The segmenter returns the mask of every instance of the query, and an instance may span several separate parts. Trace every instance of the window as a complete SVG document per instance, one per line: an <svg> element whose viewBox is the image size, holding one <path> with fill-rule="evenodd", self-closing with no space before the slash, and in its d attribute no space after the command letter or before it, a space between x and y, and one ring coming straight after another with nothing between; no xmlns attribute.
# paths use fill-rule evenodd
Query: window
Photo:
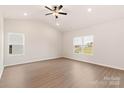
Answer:
<svg viewBox="0 0 124 93"><path fill-rule="evenodd" d="M79 54L83 53L83 46L82 37L75 37L73 40L74 49L74 53L78 53Z"/></svg>
<svg viewBox="0 0 124 93"><path fill-rule="evenodd" d="M8 43L9 51L9 55L23 55L24 53L24 34L22 33L8 33Z"/></svg>
<svg viewBox="0 0 124 93"><path fill-rule="evenodd" d="M83 41L83 53L87 55L92 55L93 53L93 36L92 35L90 36L84 36Z"/></svg>
<svg viewBox="0 0 124 93"><path fill-rule="evenodd" d="M74 51L73 49L74 53L79 54L92 55L93 53L93 36L91 35L89 36L79 37L75 37L73 40L73 41Z"/></svg>

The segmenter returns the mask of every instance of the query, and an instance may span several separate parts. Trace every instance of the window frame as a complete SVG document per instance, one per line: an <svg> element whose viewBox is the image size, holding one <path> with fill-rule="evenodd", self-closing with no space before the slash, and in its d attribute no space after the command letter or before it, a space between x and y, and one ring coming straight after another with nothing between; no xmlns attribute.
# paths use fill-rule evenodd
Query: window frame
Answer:
<svg viewBox="0 0 124 93"><path fill-rule="evenodd" d="M11 32L9 32L8 35L8 40L7 47L8 45L7 49L8 47L8 51L7 51L9 56L24 56L25 54L25 37L24 33ZM9 46L11 45L22 45L23 46L22 49L23 47L22 54L10 54L9 51ZM23 40L22 42L24 43L21 44L13 44L9 43L9 39L10 35L21 35Z"/></svg>
<svg viewBox="0 0 124 93"><path fill-rule="evenodd" d="M77 54L81 55L82 54L88 56L86 55L91 56L94 54L94 35L86 35L84 36L78 36L73 38L73 54ZM81 38L82 39L82 43L81 47L83 50L85 45L84 44L85 41L84 40L85 37L89 37L87 36L92 36L92 44L93 42L92 49L92 53L91 54L85 53L82 49L82 52L81 53L77 53L75 52L75 48L74 39L77 38Z"/></svg>

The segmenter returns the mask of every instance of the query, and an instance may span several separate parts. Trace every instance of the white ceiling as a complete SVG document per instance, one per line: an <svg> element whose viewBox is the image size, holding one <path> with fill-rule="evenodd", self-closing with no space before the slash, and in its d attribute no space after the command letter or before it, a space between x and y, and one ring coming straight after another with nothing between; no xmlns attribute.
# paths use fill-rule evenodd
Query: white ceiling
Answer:
<svg viewBox="0 0 124 93"><path fill-rule="evenodd" d="M63 9L63 11L68 13L68 15L66 16L60 15L57 21L61 25L57 26L56 27L56 22L54 17L53 15L47 16L43 15L51 11L45 9L43 5L42 6L24 5L15 5L17 6L12 5L10 6L0 6L0 11L3 15L6 18L23 19L33 19L40 20L48 24L57 28L62 31L70 31L79 29L84 28L91 26L95 24L97 24L110 21L115 20L122 18L124 18L124 6L98 6L92 5L94 6L78 5L65 5ZM26 16L22 15L26 12L28 13L28 16ZM88 12L88 8L90 8L93 10L90 12Z"/></svg>

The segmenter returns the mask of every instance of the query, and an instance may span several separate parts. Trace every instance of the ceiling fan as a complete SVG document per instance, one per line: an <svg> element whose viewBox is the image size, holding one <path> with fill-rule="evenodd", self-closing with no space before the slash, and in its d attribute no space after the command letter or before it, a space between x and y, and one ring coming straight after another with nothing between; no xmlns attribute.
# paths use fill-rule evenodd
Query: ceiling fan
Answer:
<svg viewBox="0 0 124 93"><path fill-rule="evenodd" d="M48 15L54 15L57 20L59 14L63 15L67 15L68 14L63 12L60 10L64 7L61 5L56 5L52 7L52 9L46 6L44 7L51 11L51 13L44 14L47 16Z"/></svg>

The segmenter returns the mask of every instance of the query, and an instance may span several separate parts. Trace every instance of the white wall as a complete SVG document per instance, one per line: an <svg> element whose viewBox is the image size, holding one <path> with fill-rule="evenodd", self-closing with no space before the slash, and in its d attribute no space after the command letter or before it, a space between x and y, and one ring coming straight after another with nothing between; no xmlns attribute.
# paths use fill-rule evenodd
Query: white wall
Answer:
<svg viewBox="0 0 124 93"><path fill-rule="evenodd" d="M5 33L4 37L5 41L5 51L4 49L5 54L4 55L5 65L12 65L25 63L29 62L33 62L35 61L51 59L61 57L61 32L57 30L52 27L48 26L48 25L43 23L40 21L36 20L32 20L10 19L6 19L5 22ZM23 56L9 56L8 54L8 50L7 39L8 41L7 34L10 32L24 33L25 35L25 55Z"/></svg>
<svg viewBox="0 0 124 93"><path fill-rule="evenodd" d="M4 67L3 64L3 19L0 15L0 78L1 78Z"/></svg>
<svg viewBox="0 0 124 93"><path fill-rule="evenodd" d="M122 69L124 69L124 19L119 19L121 20L114 20L110 22L97 25L84 29L82 29L78 31L64 32L63 35L63 56L66 57L73 59L82 61L91 62L96 64L100 64L117 68ZM92 56L87 56L79 54L73 54L73 38L79 36L84 36L86 35L94 35L94 55Z"/></svg>
<svg viewBox="0 0 124 93"><path fill-rule="evenodd" d="M123 44L124 38L124 19L117 20L113 20L113 21L104 23L87 28L76 31L65 32L61 33L61 32L45 24L40 21L26 20L21 20L6 19L5 22L5 33L4 37L5 41L5 47L4 51L5 53L4 55L5 65L9 65L20 64L29 62L33 62L39 60L43 60L57 58L62 56L61 53L63 50L63 57L66 57L82 61L91 62L96 64L100 64L109 66L122 69L124 68L124 56L123 58L124 52L124 42ZM26 40L25 43L25 55L23 56L9 56L8 53L7 39L8 41L7 34L9 32L15 32L24 33L25 35ZM94 35L94 55L92 56L87 56L79 54L73 54L73 38L79 36L84 36L86 35ZM63 43L60 41L63 40ZM62 47L63 44L63 49Z"/></svg>

